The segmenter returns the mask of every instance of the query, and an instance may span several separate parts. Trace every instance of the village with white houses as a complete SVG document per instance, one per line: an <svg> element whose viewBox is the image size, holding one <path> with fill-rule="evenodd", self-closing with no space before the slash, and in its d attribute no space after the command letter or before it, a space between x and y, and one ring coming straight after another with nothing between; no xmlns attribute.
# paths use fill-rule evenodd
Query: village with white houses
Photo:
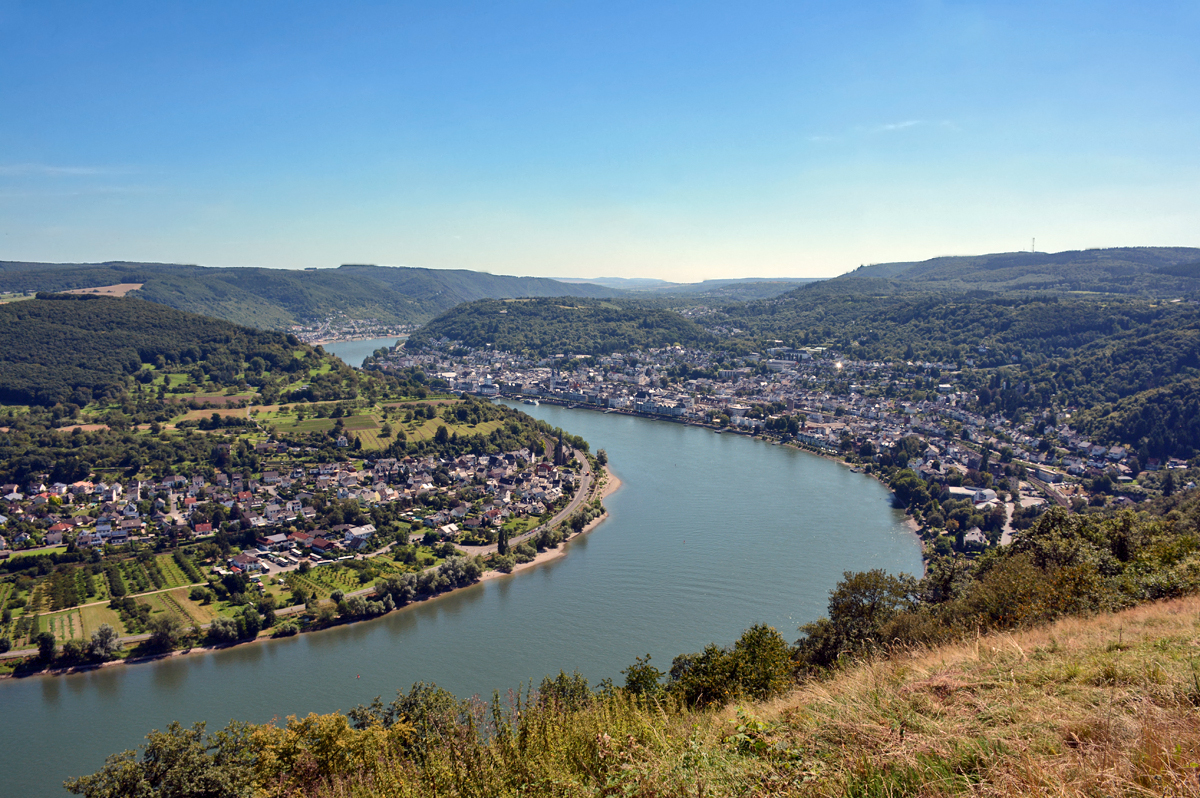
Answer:
<svg viewBox="0 0 1200 798"><path fill-rule="evenodd" d="M1130 505L1155 492L1165 473L1188 468L1183 460L1140 457L1130 446L1096 444L1070 426L1071 407L1028 417L1016 424L1001 415L979 415L975 394L962 386L956 364L855 361L823 347L796 349L780 346L732 359L710 351L674 347L597 356L563 354L536 360L489 348L466 350L455 342L443 340L426 352L407 352L400 346L365 366L385 370L419 367L445 381L454 391L669 419L722 432L761 436L867 466L887 460L903 440L921 440L920 451L905 450L905 464L936 493L946 490L953 499L972 501L977 512L1004 512L990 537L976 527L959 531L959 541L969 549L1009 541L1016 512L1044 506ZM919 380L922 398L906 398ZM1152 482L1138 476L1158 473ZM1195 486L1185 479L1179 489Z"/></svg>
<svg viewBox="0 0 1200 798"><path fill-rule="evenodd" d="M223 473L171 475L159 481L43 483L1 485L0 558L10 551L68 544L82 549L160 540L176 542L212 537L224 522L242 530L254 530L256 544L227 558L228 569L252 573L275 566L296 565L301 559L319 562L373 550L380 538L374 523L321 525L326 520L319 508L336 506L335 502L354 502L365 512L388 505L413 529L427 530L443 542L495 543L498 529L511 519L539 518L573 496L578 476L568 467L554 466L526 448L496 455L465 454L455 458L417 457L323 463L309 467L265 471L259 476ZM280 455L288 450L286 444L271 441L259 444L258 451ZM24 529L14 535L9 530L17 525Z"/></svg>

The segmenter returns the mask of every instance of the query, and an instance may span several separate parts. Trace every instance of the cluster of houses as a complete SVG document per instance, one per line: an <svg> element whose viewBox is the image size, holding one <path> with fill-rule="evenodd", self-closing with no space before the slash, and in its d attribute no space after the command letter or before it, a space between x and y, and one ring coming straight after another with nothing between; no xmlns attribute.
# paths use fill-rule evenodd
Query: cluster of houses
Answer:
<svg viewBox="0 0 1200 798"><path fill-rule="evenodd" d="M561 355L535 360L492 349L479 349L453 359L446 355L454 342L442 342L427 352L394 351L376 362L377 368L420 366L458 391L519 397L527 401L544 400L675 419L686 423L711 424L718 419L736 432L763 433L779 416L804 417L795 439L816 449L837 452L848 439L857 450L869 442L877 453L888 450L905 437L916 435L931 443L930 456L912 464L928 480L945 481L954 470L961 473L982 467L981 448L988 447L995 453L988 467L996 474L1005 473L998 454L1007 448L1005 460L1025 466L1029 475L1050 486L1069 477L1094 478L1107 473L1114 482L1132 481L1137 471L1187 467L1181 460L1133 462L1134 454L1123 446L1106 447L1088 440L1070 427L1068 414L1049 427L1035 418L1017 425L1001 415L984 416L974 411L976 397L956 383L956 363L910 363L903 374L887 362L850 360L820 346L798 349L781 346L740 358L736 364L718 363L714 352L675 346L599 357ZM908 394L914 368L926 377L919 401L887 397ZM697 369L717 376L682 379L679 374L694 374ZM787 409L774 417L763 410L771 405Z"/></svg>
<svg viewBox="0 0 1200 798"><path fill-rule="evenodd" d="M326 532L279 532L279 528L310 527L319 521L314 499L357 501L362 507L398 502L411 509L409 519L446 532L449 525L462 532L497 526L514 516L540 515L576 486L573 473L541 461L527 449L495 455L464 455L454 459L430 457L387 458L361 464L347 461L269 470L256 477L226 473L171 475L157 481L46 483L36 480L25 486L1 485L0 549L56 545L71 541L81 547L117 545L156 535L189 538L213 534L212 512L217 504L225 508L229 517L259 531L259 548L265 552L302 550L319 556L365 550L376 532L373 526L338 526ZM3 534L17 520L28 521L15 536ZM425 509L431 503L441 509Z"/></svg>
<svg viewBox="0 0 1200 798"><path fill-rule="evenodd" d="M402 336L412 332L416 325L406 324L393 324L374 319L359 319L349 318L345 314L337 313L329 316L322 321L306 325L294 325L288 330L304 343L315 344L327 341L343 341Z"/></svg>

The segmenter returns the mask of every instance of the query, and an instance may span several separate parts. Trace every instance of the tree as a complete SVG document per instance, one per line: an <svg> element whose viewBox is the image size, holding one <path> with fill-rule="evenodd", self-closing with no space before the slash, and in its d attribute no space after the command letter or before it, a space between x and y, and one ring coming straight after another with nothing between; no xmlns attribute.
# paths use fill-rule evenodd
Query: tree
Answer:
<svg viewBox="0 0 1200 798"><path fill-rule="evenodd" d="M791 681L792 665L791 659L792 651L780 633L766 624L755 624L738 639L733 648L734 677L742 692L758 701L788 687Z"/></svg>
<svg viewBox="0 0 1200 798"><path fill-rule="evenodd" d="M56 645L55 635L47 630L38 634L33 638L33 642L37 645L40 659L46 662L50 662L54 657Z"/></svg>
<svg viewBox="0 0 1200 798"><path fill-rule="evenodd" d="M250 741L251 727L246 724L232 723L226 729L205 738L205 723L198 723L190 729L185 729L177 722L172 722L165 731L153 731L148 735L141 761L131 749L109 757L103 768L96 773L67 781L64 785L69 792L92 798L150 798L154 796L191 796L209 798L242 798L251 794L253 787L253 762L255 747Z"/></svg>
<svg viewBox="0 0 1200 798"><path fill-rule="evenodd" d="M218 644L229 643L235 641L239 635L238 624L231 618L219 616L212 621L207 630L207 636L210 642Z"/></svg>
<svg viewBox="0 0 1200 798"><path fill-rule="evenodd" d="M680 655L674 658L669 674L671 692L689 705L701 707L723 704L732 697L734 660L729 651L715 644L710 644L702 652Z"/></svg>
<svg viewBox="0 0 1200 798"><path fill-rule="evenodd" d="M163 651L168 651L174 648L182 637L184 633L183 625L177 617L171 614L164 614L150 620L146 627L150 635L149 645L153 648Z"/></svg>
<svg viewBox="0 0 1200 798"><path fill-rule="evenodd" d="M62 647L61 658L69 662L79 662L85 659L88 652L88 648L84 641L77 639L68 639Z"/></svg>
<svg viewBox="0 0 1200 798"><path fill-rule="evenodd" d="M93 633L88 646L89 654L93 657L104 660L111 659L122 646L117 632L112 626L106 623L97 628Z"/></svg>
<svg viewBox="0 0 1200 798"><path fill-rule="evenodd" d="M600 466L606 466L608 462L608 457L607 453L605 449L602 448L597 451L596 456L597 461Z"/></svg>
<svg viewBox="0 0 1200 798"><path fill-rule="evenodd" d="M877 644L879 630L899 612L914 607L918 593L918 583L910 575L890 576L880 568L867 572L844 572L843 578L831 592L828 604L828 617L799 628L805 635L797 644L801 659L813 665L826 666L833 664L844 654L855 654Z"/></svg>
<svg viewBox="0 0 1200 798"><path fill-rule="evenodd" d="M621 672L626 675L625 688L628 692L638 695L655 696L663 689L659 679L665 674L649 663L652 656L648 653L645 657L636 657L635 663Z"/></svg>
<svg viewBox="0 0 1200 798"><path fill-rule="evenodd" d="M254 606L248 605L242 608L238 618L238 622L239 630L244 630L244 637L249 638L255 638L261 630L263 626L262 619L257 609Z"/></svg>

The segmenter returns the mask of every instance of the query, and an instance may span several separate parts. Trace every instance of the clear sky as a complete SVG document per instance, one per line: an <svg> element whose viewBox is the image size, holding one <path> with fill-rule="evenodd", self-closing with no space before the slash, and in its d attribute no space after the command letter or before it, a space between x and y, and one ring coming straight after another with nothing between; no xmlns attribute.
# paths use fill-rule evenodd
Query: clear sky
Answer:
<svg viewBox="0 0 1200 798"><path fill-rule="evenodd" d="M1200 2L1152 2L804 2L619 2L232 2L0 0L0 259L52 261L151 260L222 266L318 267L370 263L569 277L656 277L681 281L740 276L829 276L872 262L1027 249L1035 236L1039 251L1134 245L1200 245Z"/></svg>

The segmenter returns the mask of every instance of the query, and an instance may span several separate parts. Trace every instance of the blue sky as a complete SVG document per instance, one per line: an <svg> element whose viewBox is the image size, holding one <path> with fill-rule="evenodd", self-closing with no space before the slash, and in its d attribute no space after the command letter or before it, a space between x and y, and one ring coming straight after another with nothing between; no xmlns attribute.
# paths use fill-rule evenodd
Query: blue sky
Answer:
<svg viewBox="0 0 1200 798"><path fill-rule="evenodd" d="M136 260L297 268L362 262L564 277L625 276L689 281L717 277L835 275L865 263L1028 248L1034 236L1041 251L1111 246L1200 244L1200 3L1075 2L652 2L354 3L0 2L0 259L54 261Z"/></svg>

